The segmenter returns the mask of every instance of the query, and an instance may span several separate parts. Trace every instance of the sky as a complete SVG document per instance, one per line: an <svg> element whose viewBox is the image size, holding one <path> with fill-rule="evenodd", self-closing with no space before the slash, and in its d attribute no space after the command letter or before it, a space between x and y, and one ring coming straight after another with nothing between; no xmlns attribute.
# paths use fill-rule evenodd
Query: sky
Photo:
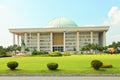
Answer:
<svg viewBox="0 0 120 80"><path fill-rule="evenodd" d="M8 29L15 28L40 28L45 26L51 20L58 17L65 17L70 19L74 21L77 25L82 26L94 25L99 26L110 26L110 27L106 35L106 45L110 45L114 40L115 42L120 41L120 0L0 0L0 40L0 45L6 47L13 44L13 36L9 31Z"/></svg>

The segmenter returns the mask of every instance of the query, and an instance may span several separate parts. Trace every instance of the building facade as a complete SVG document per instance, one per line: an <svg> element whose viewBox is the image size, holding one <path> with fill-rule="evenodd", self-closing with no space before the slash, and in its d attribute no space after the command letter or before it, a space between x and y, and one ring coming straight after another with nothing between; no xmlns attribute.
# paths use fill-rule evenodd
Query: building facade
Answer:
<svg viewBox="0 0 120 80"><path fill-rule="evenodd" d="M105 46L106 44L106 32L108 31L109 27L110 26L92 26L84 27L79 26L74 22L71 20L67 18L56 18L49 22L45 28L25 28L9 29L9 30L13 35L13 44L21 45L21 41L24 41L26 47L28 47L32 52L35 49L39 51L40 50L49 51L47 52L56 51L63 51L61 52L68 51L74 51L72 50L80 51L80 48L90 43L98 44L102 46Z"/></svg>

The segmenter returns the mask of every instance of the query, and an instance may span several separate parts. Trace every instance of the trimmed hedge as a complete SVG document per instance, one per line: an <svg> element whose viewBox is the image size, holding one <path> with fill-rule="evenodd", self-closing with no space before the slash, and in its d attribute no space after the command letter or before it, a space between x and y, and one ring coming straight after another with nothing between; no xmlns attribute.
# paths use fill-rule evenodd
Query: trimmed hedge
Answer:
<svg viewBox="0 0 120 80"><path fill-rule="evenodd" d="M98 60L93 60L92 62L91 60L91 65L95 70L99 70L99 68L104 64L100 61Z"/></svg>
<svg viewBox="0 0 120 80"><path fill-rule="evenodd" d="M104 64L100 67L105 68L111 68L114 67L110 64Z"/></svg>
<svg viewBox="0 0 120 80"><path fill-rule="evenodd" d="M69 52L65 52L61 55L66 56L71 56L71 53Z"/></svg>
<svg viewBox="0 0 120 80"><path fill-rule="evenodd" d="M50 55L51 57L55 57L62 56L62 53L58 51L54 51L56 52L51 52Z"/></svg>
<svg viewBox="0 0 120 80"><path fill-rule="evenodd" d="M14 61L11 61L7 63L7 67L11 69L11 70L15 70L18 66L18 62Z"/></svg>
<svg viewBox="0 0 120 80"><path fill-rule="evenodd" d="M49 70L56 70L58 67L58 63L48 63L47 66Z"/></svg>
<svg viewBox="0 0 120 80"><path fill-rule="evenodd" d="M48 52L44 51L41 50L41 51L34 50L32 53L32 55L43 55L50 54Z"/></svg>

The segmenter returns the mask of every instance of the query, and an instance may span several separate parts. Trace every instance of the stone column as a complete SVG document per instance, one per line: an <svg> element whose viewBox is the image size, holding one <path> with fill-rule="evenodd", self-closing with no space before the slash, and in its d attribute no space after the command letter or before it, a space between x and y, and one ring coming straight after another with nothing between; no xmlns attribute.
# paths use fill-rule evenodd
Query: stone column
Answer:
<svg viewBox="0 0 120 80"><path fill-rule="evenodd" d="M17 45L19 45L19 33L17 36Z"/></svg>
<svg viewBox="0 0 120 80"><path fill-rule="evenodd" d="M106 46L106 31L104 31L103 34L103 46Z"/></svg>
<svg viewBox="0 0 120 80"><path fill-rule="evenodd" d="M93 32L90 32L91 36L91 45L93 42Z"/></svg>
<svg viewBox="0 0 120 80"><path fill-rule="evenodd" d="M76 42L77 47L77 51L81 50L79 48L79 32L77 32L77 44Z"/></svg>
<svg viewBox="0 0 120 80"><path fill-rule="evenodd" d="M40 51L40 33L38 31L37 36L37 50Z"/></svg>
<svg viewBox="0 0 120 80"><path fill-rule="evenodd" d="M65 42L66 44L65 39L65 37L66 33L64 31L63 35L64 45L63 49L64 47L64 53L66 51L66 47Z"/></svg>
<svg viewBox="0 0 120 80"><path fill-rule="evenodd" d="M24 42L27 47L27 33L24 33Z"/></svg>
<svg viewBox="0 0 120 80"><path fill-rule="evenodd" d="M21 47L22 38L22 34L20 34L19 37L19 44Z"/></svg>
<svg viewBox="0 0 120 80"><path fill-rule="evenodd" d="M50 50L52 53L53 49L53 33L51 31L50 36Z"/></svg>
<svg viewBox="0 0 120 80"><path fill-rule="evenodd" d="M13 32L13 45L15 45L15 34Z"/></svg>
<svg viewBox="0 0 120 80"><path fill-rule="evenodd" d="M33 46L31 46L32 40L32 34L31 36L32 33L30 31L29 35L30 39L29 40L29 45L30 49L29 47L31 53L32 49L31 47Z"/></svg>

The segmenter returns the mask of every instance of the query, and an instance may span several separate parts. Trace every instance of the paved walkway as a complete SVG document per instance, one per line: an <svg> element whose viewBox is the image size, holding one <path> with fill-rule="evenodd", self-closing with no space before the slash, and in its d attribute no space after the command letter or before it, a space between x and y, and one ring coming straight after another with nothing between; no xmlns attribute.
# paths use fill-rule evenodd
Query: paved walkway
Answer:
<svg viewBox="0 0 120 80"><path fill-rule="evenodd" d="M120 77L104 77L106 76L102 77L89 77L85 76L87 77L83 76L85 77L78 76L74 77L76 76L72 77L73 76L69 77L71 76L67 77L63 76L55 76L57 77L49 76L2 76L1 75L0 80L120 80Z"/></svg>
<svg viewBox="0 0 120 80"><path fill-rule="evenodd" d="M112 76L114 77L110 76L0 76L0 80L120 80L120 76Z"/></svg>

